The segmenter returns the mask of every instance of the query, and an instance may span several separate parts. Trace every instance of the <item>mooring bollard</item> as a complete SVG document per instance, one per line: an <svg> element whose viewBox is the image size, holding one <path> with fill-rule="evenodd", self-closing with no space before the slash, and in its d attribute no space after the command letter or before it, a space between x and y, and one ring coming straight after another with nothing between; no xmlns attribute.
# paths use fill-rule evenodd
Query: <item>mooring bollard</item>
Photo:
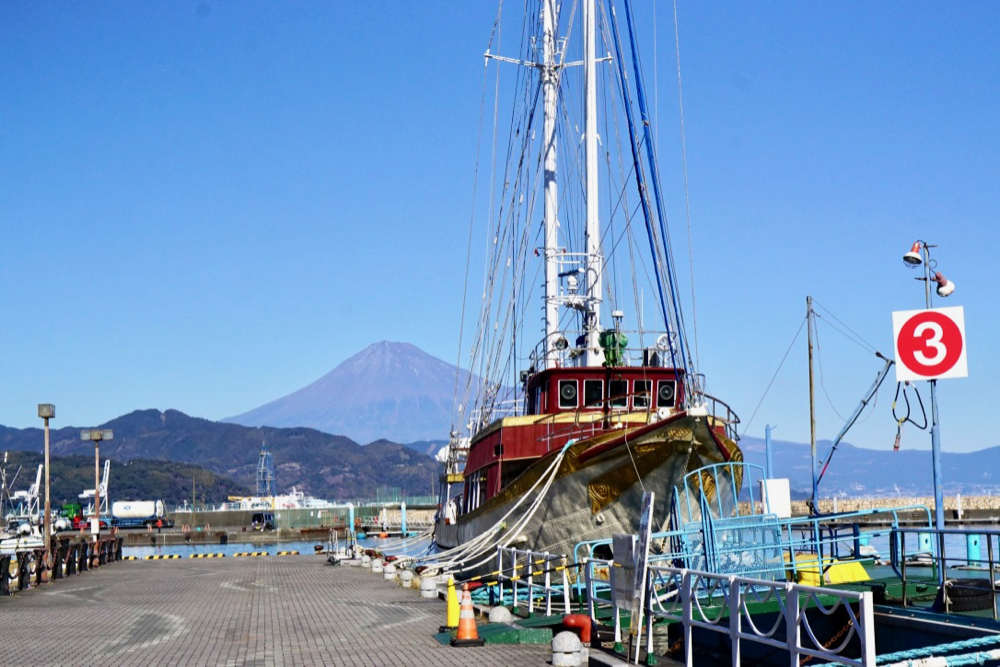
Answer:
<svg viewBox="0 0 1000 667"><path fill-rule="evenodd" d="M17 554L19 560L18 564L19 570L19 575L18 590L27 590L31 585L32 572L31 561L31 554L25 552Z"/></svg>
<svg viewBox="0 0 1000 667"><path fill-rule="evenodd" d="M90 551L89 542L83 541L78 544L78 554L77 571L80 573L90 570Z"/></svg>
<svg viewBox="0 0 1000 667"><path fill-rule="evenodd" d="M383 561L377 558L371 561L371 571L374 573L382 573L384 568L383 567Z"/></svg>
<svg viewBox="0 0 1000 667"><path fill-rule="evenodd" d="M6 596L11 595L9 570L11 558L10 554L0 554L0 596Z"/></svg>
<svg viewBox="0 0 1000 667"><path fill-rule="evenodd" d="M575 633L567 631L563 631L554 636L551 643L552 653L551 664L555 667L577 667L582 664L581 661L582 645L579 638Z"/></svg>
<svg viewBox="0 0 1000 667"><path fill-rule="evenodd" d="M412 583L413 577L413 572L410 570L403 570L398 575L402 588L410 588Z"/></svg>
<svg viewBox="0 0 1000 667"><path fill-rule="evenodd" d="M420 577L420 592L421 598L438 598L437 585L437 579L434 577Z"/></svg>

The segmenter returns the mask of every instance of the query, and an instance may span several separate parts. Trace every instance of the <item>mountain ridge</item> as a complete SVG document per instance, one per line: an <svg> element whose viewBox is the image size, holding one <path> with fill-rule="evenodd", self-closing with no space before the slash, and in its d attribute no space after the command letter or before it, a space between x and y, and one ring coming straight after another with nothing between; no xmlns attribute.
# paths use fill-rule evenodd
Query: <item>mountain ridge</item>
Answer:
<svg viewBox="0 0 1000 667"><path fill-rule="evenodd" d="M320 378L300 389L248 411L221 421L246 426L307 427L333 434L343 435L359 442L370 442L385 438L399 443L446 438L451 427L456 377L460 387L479 380L472 374L427 353L410 343L383 341L373 344L342 362Z"/></svg>

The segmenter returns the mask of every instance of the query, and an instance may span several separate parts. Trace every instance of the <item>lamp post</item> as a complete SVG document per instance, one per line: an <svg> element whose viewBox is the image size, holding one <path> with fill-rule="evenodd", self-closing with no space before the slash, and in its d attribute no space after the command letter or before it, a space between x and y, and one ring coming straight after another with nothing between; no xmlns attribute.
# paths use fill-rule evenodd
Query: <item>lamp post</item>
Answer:
<svg viewBox="0 0 1000 667"><path fill-rule="evenodd" d="M51 516L50 493L50 442L49 419L55 417L55 406L51 404L38 404L37 411L38 416L44 420L44 458L45 480L44 525L44 539L43 543L46 550L45 563L47 568L51 568L52 563Z"/></svg>
<svg viewBox="0 0 1000 667"><path fill-rule="evenodd" d="M936 270L932 276L931 271L936 268L936 261L931 259L930 248L938 247L918 239L902 258L908 268L914 269L922 265L924 269L924 275L915 279L924 281L926 309L932 308L931 281L937 283L936 293L941 297L947 297L955 291L955 285ZM939 531L945 529L944 503L941 473L942 473L939 417L936 396L936 379L929 380L931 404L931 420L932 467L934 480L935 520L936 527Z"/></svg>
<svg viewBox="0 0 1000 667"><path fill-rule="evenodd" d="M100 532L100 472L99 445L102 440L113 440L113 431L109 429L91 429L81 431L81 440L88 441L93 441L95 446L95 493L94 497L95 529L95 542Z"/></svg>

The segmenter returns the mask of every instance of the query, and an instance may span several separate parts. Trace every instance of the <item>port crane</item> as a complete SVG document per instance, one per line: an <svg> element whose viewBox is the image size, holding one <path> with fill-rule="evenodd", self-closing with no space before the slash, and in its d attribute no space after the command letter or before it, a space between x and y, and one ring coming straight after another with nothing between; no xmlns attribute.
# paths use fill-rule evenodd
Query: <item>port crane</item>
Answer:
<svg viewBox="0 0 1000 667"><path fill-rule="evenodd" d="M100 485L100 501L101 499L100 511L102 516L109 516L108 511L108 485L110 466L110 459L106 459L104 463L103 475ZM78 497L83 500L89 500L89 503L84 510L84 516L94 516L94 501L95 489L86 489Z"/></svg>

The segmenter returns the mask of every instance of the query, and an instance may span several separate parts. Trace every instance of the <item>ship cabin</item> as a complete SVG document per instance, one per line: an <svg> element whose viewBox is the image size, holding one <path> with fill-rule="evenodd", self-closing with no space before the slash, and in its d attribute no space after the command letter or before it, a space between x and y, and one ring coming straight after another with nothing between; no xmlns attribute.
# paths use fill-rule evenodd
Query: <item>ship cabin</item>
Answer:
<svg viewBox="0 0 1000 667"><path fill-rule="evenodd" d="M526 405L524 415L499 419L477 433L470 446L464 473L464 492L461 513L471 512L498 493L538 459L561 448L571 439L577 440L594 436L608 430L649 423L653 414L661 418L677 411L683 403L683 370L658 366L631 367L564 367L550 368L528 375L525 382Z"/></svg>

